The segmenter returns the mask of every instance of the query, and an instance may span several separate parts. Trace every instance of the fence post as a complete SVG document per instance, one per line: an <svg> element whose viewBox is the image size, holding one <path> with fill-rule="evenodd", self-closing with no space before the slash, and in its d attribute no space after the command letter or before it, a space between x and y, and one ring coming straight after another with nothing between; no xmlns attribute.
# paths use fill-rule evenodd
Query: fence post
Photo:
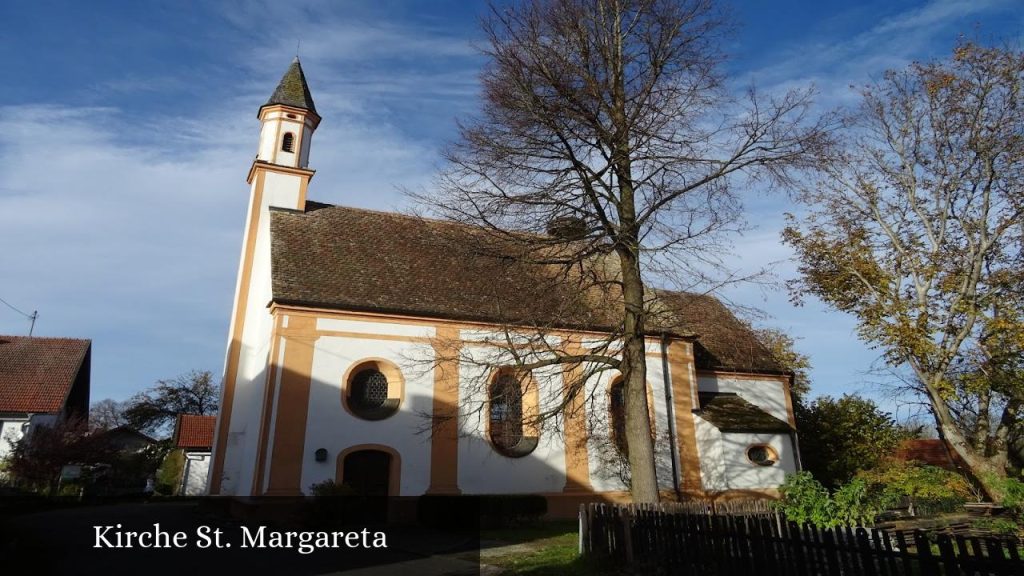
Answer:
<svg viewBox="0 0 1024 576"><path fill-rule="evenodd" d="M581 502L579 511L578 554L582 557L587 551L585 549L584 542L588 541L587 537L589 530L587 519L587 505Z"/></svg>
<svg viewBox="0 0 1024 576"><path fill-rule="evenodd" d="M627 564L631 567L634 561L633 551L632 520L633 516L631 507L626 506L620 509L622 516L624 540L624 550Z"/></svg>

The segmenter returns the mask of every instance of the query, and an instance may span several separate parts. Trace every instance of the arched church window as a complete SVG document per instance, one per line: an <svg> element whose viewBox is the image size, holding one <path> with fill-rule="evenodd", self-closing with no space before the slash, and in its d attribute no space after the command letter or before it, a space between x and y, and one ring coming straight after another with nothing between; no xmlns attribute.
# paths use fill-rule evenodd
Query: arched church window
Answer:
<svg viewBox="0 0 1024 576"><path fill-rule="evenodd" d="M534 390L528 390L529 384L511 372L502 370L498 373L488 387L489 415L489 437L496 451L508 457L522 457L532 452L536 447L538 438L533 425L525 422L526 410L535 403Z"/></svg>
<svg viewBox="0 0 1024 576"><path fill-rule="evenodd" d="M609 390L609 425L611 438L614 445L620 454L624 455L628 454L628 447L626 439L625 414L625 405L626 401L625 392L625 381L620 377L613 382Z"/></svg>
<svg viewBox="0 0 1024 576"><path fill-rule="evenodd" d="M294 134L290 132L284 134L282 141L282 151L294 153Z"/></svg>
<svg viewBox="0 0 1024 576"><path fill-rule="evenodd" d="M624 456L628 455L628 447L626 427L626 384L624 378L620 375L614 378L608 388L608 426L610 439L618 452ZM648 422L652 440L656 439L654 400L652 389L649 385L646 389L648 408Z"/></svg>

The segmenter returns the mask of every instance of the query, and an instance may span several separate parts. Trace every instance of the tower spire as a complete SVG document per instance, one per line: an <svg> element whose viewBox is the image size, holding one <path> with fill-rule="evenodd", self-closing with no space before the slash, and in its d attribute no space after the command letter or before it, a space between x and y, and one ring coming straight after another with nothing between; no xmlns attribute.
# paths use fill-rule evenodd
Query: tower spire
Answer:
<svg viewBox="0 0 1024 576"><path fill-rule="evenodd" d="M316 114L316 109L297 54L271 96L264 106L281 105L307 110Z"/></svg>

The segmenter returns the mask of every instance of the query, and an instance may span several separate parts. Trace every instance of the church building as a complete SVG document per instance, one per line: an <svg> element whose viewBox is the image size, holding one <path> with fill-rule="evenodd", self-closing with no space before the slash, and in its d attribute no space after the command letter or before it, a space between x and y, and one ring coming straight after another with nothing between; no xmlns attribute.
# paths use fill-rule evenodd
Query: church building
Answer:
<svg viewBox="0 0 1024 576"><path fill-rule="evenodd" d="M312 485L331 481L375 494L418 496L429 494L539 494L547 498L550 515L572 515L584 501L629 501L628 478L619 465L624 451L622 382L614 370L598 372L585 378L582 394L562 397L577 370L553 364L527 374L470 360L510 333L504 318L545 314L545 295L531 289L530 276L460 255L433 238L458 236L461 224L316 202L306 197L315 172L310 166L313 137L321 121L297 57L257 116L261 124L257 155L247 175L250 191L208 487L210 495L309 495ZM659 486L666 498L769 496L799 464L789 375L721 302L707 295L664 292L664 302L679 318L678 326L651 333L647 340L647 386ZM554 348L600 339L601 330L592 326L567 327L549 340ZM571 408L545 426L535 426L526 416L562 401Z"/></svg>

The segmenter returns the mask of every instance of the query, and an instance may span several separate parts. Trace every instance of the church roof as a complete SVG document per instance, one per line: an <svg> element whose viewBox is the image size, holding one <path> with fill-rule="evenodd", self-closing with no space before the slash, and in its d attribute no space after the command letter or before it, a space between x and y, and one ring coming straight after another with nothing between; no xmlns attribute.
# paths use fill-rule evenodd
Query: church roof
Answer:
<svg viewBox="0 0 1024 576"><path fill-rule="evenodd" d="M316 113L316 109L298 57L296 57L291 64L273 93L264 106L281 105L304 109Z"/></svg>
<svg viewBox="0 0 1024 576"><path fill-rule="evenodd" d="M82 367L91 344L90 340L85 339L0 336L0 412L57 413L61 411Z"/></svg>
<svg viewBox="0 0 1024 576"><path fill-rule="evenodd" d="M592 289L583 295L573 291L573 284L545 273L541 267L473 252L457 238L474 232L459 224L397 214L307 202L306 212L275 209L271 211L272 290L274 303L324 308L387 313L434 318L609 331L620 322L616 294ZM699 337L696 349L698 368L778 373L782 371L748 328L736 319L728 309L712 296L658 291L650 332ZM551 318L561 319L557 325L552 325Z"/></svg>

